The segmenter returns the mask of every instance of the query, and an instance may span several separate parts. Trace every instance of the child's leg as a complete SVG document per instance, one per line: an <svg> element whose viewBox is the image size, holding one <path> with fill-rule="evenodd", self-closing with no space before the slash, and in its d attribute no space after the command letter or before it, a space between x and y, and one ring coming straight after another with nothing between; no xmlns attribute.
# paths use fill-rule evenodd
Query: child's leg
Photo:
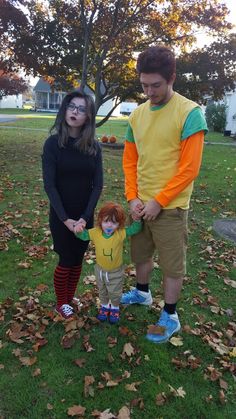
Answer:
<svg viewBox="0 0 236 419"><path fill-rule="evenodd" d="M119 320L120 312L119 308L120 300L122 295L123 287L123 283L124 269L122 266L121 268L110 273L109 274L109 279L108 290L109 298L111 302L110 317L109 316L110 323L117 323Z"/></svg>
<svg viewBox="0 0 236 419"><path fill-rule="evenodd" d="M107 287L105 271L104 273L101 268L97 265L95 265L95 273L96 281L98 289L101 306L98 313L97 318L101 321L106 321L108 318L110 308L109 303L109 299Z"/></svg>

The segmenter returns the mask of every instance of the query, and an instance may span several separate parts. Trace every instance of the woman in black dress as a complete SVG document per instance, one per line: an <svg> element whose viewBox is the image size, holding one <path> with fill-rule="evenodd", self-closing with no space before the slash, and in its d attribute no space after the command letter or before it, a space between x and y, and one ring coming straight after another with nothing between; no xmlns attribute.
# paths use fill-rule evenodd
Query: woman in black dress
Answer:
<svg viewBox="0 0 236 419"><path fill-rule="evenodd" d="M49 220L55 252L59 255L59 261L54 273L54 287L57 300L56 309L65 319L73 315L72 305L78 301L74 296L81 271L83 259L88 243L77 239L74 234L74 226L79 223L88 228L93 227L93 220L94 210L102 190L103 180L101 148L95 138L95 106L92 97L81 92L77 91L67 94L64 98L51 131L55 133L46 140L43 149L42 162L44 186L50 202L50 213Z"/></svg>

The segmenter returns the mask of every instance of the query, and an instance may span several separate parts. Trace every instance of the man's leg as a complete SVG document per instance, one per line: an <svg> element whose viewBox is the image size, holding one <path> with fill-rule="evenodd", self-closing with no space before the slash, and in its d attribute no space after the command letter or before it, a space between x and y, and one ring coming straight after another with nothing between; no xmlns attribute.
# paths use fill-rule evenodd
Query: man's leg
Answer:
<svg viewBox="0 0 236 419"><path fill-rule="evenodd" d="M156 326L160 326L155 333L155 331L147 334L147 339L155 343L162 343L168 341L172 335L180 330L180 324L176 310L177 302L182 288L184 273L185 275L187 238L187 212L179 209L172 210L167 210L163 211L159 219L159 223L155 232L155 242L158 250L160 267L164 273L163 287L164 289L164 297L165 305Z"/></svg>

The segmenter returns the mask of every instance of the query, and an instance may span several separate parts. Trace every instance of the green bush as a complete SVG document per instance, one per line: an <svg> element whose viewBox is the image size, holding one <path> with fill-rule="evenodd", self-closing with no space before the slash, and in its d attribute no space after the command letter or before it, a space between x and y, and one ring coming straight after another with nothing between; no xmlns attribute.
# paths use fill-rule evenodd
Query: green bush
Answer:
<svg viewBox="0 0 236 419"><path fill-rule="evenodd" d="M224 104L210 104L208 105L207 105L205 114L207 123L210 130L218 132L223 132L225 128L226 122L226 105Z"/></svg>

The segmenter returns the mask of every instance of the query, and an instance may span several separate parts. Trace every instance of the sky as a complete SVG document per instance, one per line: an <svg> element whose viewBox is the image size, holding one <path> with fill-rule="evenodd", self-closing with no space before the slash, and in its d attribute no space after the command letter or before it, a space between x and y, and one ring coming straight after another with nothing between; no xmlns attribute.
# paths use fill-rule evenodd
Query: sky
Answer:
<svg viewBox="0 0 236 419"><path fill-rule="evenodd" d="M225 3L227 7L229 10L229 14L227 20L234 25L232 32L236 32L236 0L222 0L222 3ZM197 36L197 46L200 47L201 47L214 41L214 38L209 36L208 36L202 32Z"/></svg>

